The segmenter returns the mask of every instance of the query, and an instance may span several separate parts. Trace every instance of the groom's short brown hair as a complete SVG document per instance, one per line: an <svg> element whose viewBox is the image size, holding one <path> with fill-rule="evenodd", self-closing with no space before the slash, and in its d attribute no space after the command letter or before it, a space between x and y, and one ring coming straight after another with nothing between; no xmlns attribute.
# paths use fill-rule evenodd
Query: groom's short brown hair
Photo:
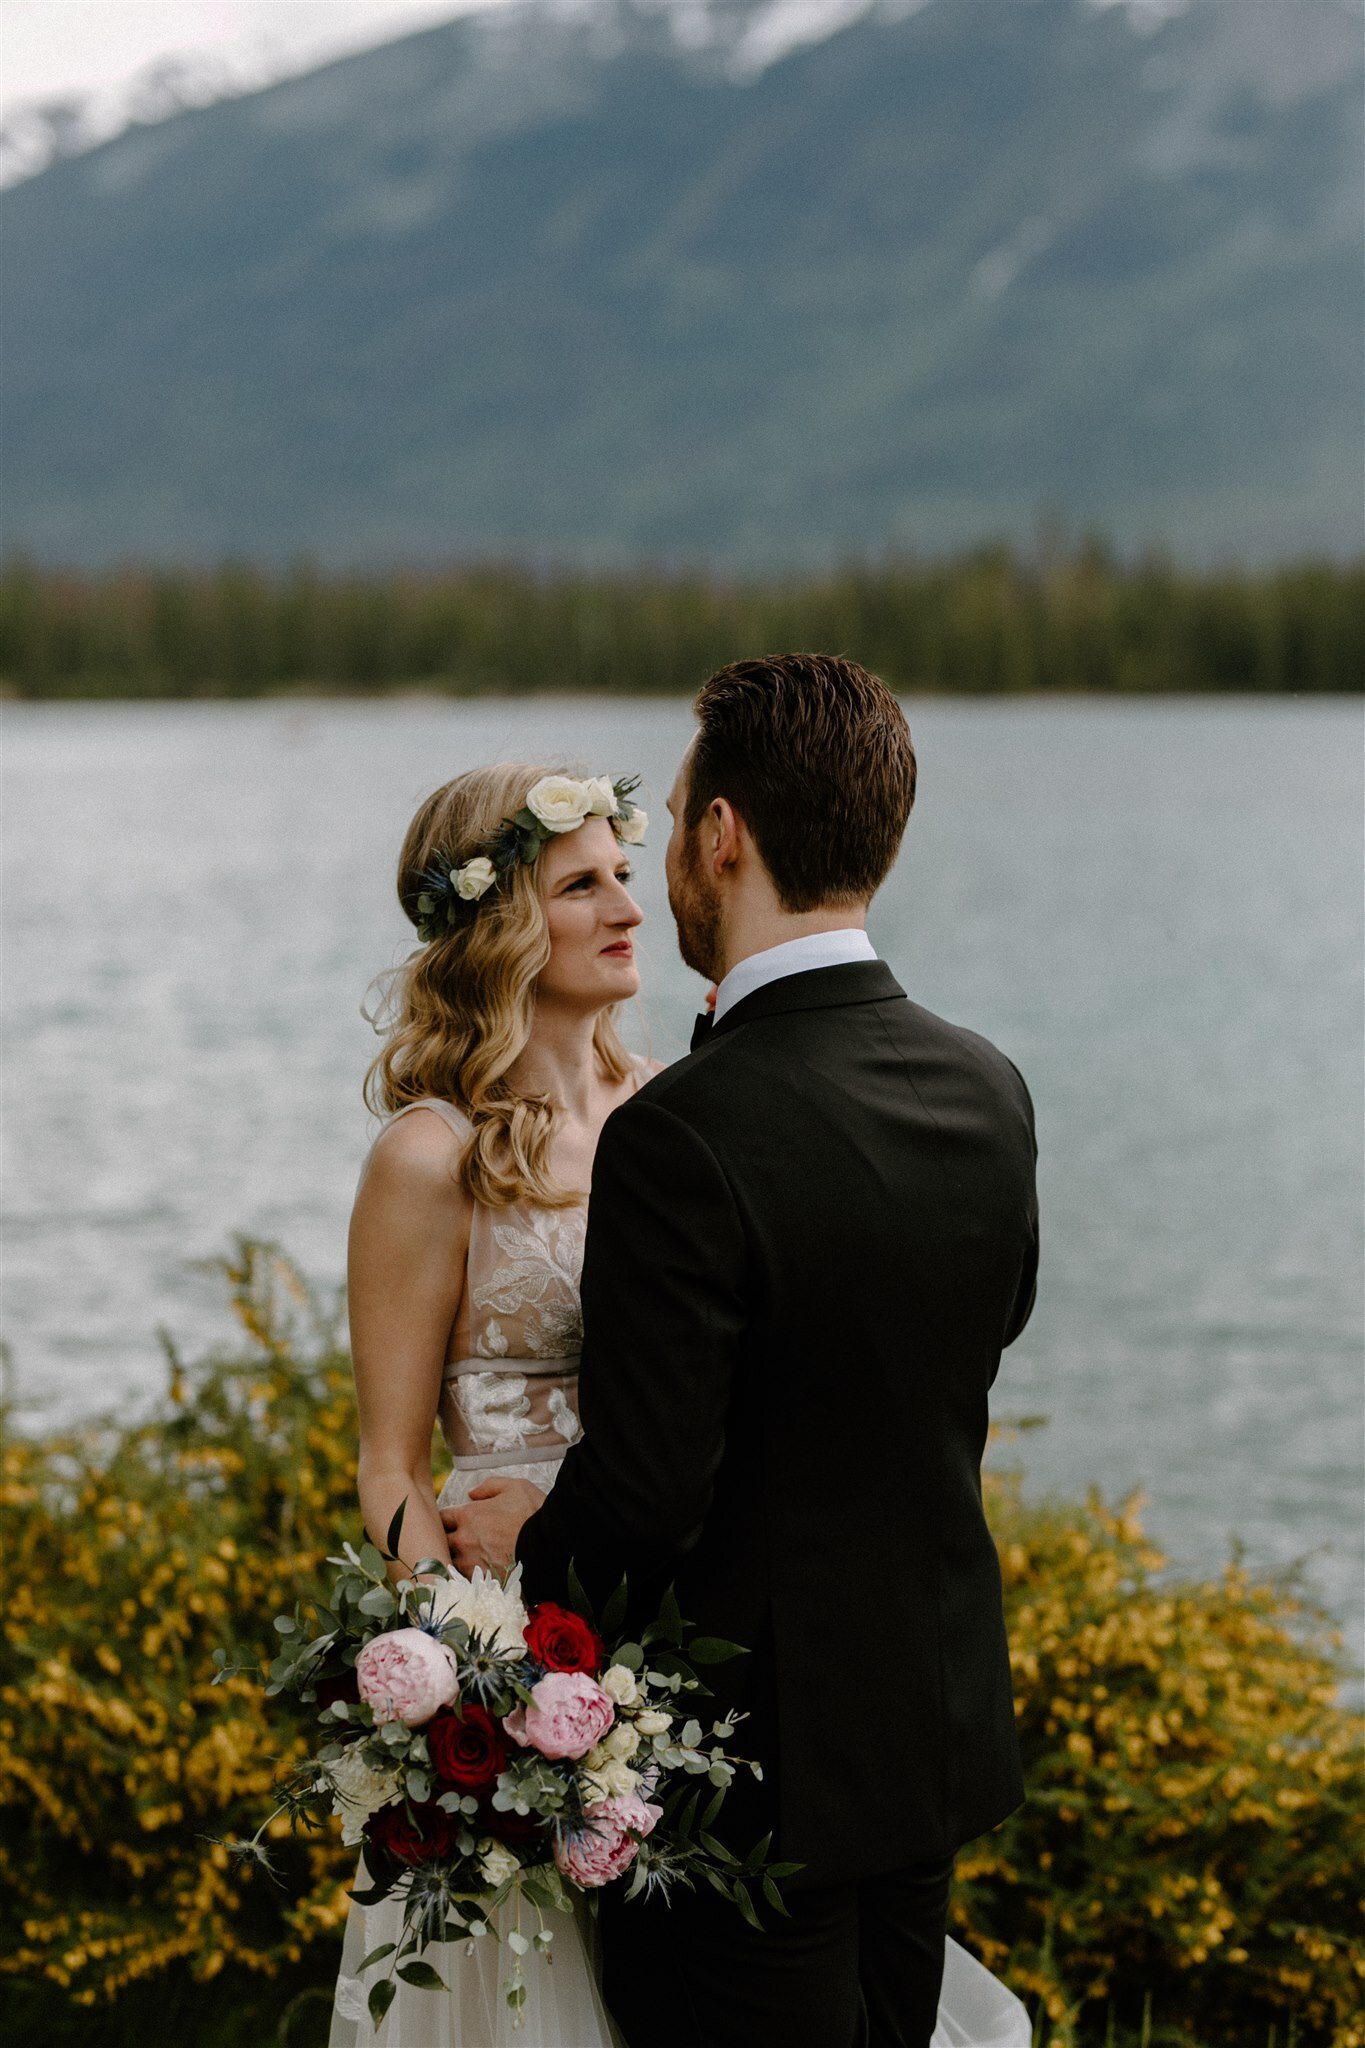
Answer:
<svg viewBox="0 0 1365 2048"><path fill-rule="evenodd" d="M699 728L690 759L685 826L693 831L717 796L726 798L750 828L783 908L793 913L869 900L894 862L915 796L916 762L908 726L896 699L884 683L851 661L833 656L799 653L734 663L711 676L693 702Z"/></svg>

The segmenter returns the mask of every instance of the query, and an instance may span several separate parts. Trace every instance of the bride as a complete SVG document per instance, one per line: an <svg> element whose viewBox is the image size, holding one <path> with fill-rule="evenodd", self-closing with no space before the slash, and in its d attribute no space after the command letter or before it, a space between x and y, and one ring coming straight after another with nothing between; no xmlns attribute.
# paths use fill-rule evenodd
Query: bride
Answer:
<svg viewBox="0 0 1365 2048"><path fill-rule="evenodd" d="M448 1550L439 1510L478 1497L485 1479L519 1477L548 1492L565 1451L578 1435L577 1368L581 1329L578 1291L593 1157L603 1123L660 1068L624 1050L614 1019L641 984L631 937L643 915L630 893L630 844L643 836L644 812L618 801L607 776L579 784L556 768L509 763L466 772L430 795L411 822L399 859L398 898L423 942L393 979L386 1041L367 1078L367 1100L387 1118L363 1168L350 1227L349 1303L360 1429L358 1488L366 1529L383 1533L406 1500L400 1555L409 1569ZM557 1929L552 1957L528 1969L524 2025L516 2026L501 1991L507 1960L498 1941L464 1942L438 1957L449 1994L402 1985L379 2029L371 2027L358 1965L371 1950L398 1937L401 1907L394 1899L350 1909L334 2006L329 2048L624 2048L598 1990L592 1914L586 1906ZM950 1939L934 2048L1026 2048L1030 2030L1020 2003ZM495 865L507 842L500 828L529 805L545 833L534 861ZM438 1423L452 1468L438 1496L431 1468L433 1427Z"/></svg>

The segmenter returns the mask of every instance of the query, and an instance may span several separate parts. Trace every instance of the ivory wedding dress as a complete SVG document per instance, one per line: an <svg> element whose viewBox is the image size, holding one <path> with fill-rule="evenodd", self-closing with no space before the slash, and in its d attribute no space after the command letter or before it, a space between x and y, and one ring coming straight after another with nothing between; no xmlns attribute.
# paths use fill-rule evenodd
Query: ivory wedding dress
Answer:
<svg viewBox="0 0 1365 2048"><path fill-rule="evenodd" d="M461 1504L488 1474L526 1478L548 1491L567 1447L578 1437L577 1372L582 1330L579 1291L587 1205L545 1210L525 1202L495 1211L476 1203L471 1224L465 1292L444 1370L439 1416L453 1468L438 1500L442 1507ZM516 2027L502 1991L511 1958L504 1944L489 1937L444 1946L428 1954L450 1987L448 1994L401 1985L377 2031L370 2023L366 1997L378 1970L361 1981L355 1972L366 1952L401 1935L401 1904L387 1900L348 1914L328 2048L625 2048L600 1996L595 1956L595 1921L586 1903L571 1918L555 1916L552 1956L526 1958L524 2023ZM1029 2048L1031 2029L1023 2003L950 1938L933 2048ZM451 1103L433 1098L405 1106L397 1117L422 1108L441 1116L463 1144L471 1134L468 1120ZM639 1061L637 1087L655 1070ZM362 1861L356 1888L366 1883Z"/></svg>

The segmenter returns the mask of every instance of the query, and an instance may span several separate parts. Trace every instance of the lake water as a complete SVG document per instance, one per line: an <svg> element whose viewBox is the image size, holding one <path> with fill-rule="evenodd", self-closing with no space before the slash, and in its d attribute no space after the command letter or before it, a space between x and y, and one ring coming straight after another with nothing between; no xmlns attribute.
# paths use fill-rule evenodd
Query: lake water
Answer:
<svg viewBox="0 0 1365 2048"><path fill-rule="evenodd" d="M1152 1530L1182 1565L1216 1567L1235 1533L1258 1568L1314 1553L1313 1579L1343 1617L1359 1611L1362 1419L1361 706L1353 702L1184 701L909 703L922 787L900 864L874 907L873 938L916 1000L995 1039L1027 1075L1039 1114L1043 1259L1038 1308L997 1382L1000 1413L1051 1418L1017 1447L1032 1488L1148 1490ZM463 766L490 758L571 756L595 770L644 772L657 815L691 723L685 706L617 700L451 703L414 699L375 704L5 707L5 1321L16 1391L33 1422L138 1403L163 1385L157 1323L190 1346L226 1330L220 1290L189 1263L221 1250L234 1229L277 1237L320 1282L339 1282L350 1193L371 1129L358 1090L375 1042L358 1009L369 978L406 948L391 876L402 829L418 797ZM681 1053L701 988L676 958L663 894L660 830L639 865L646 989L637 1037L664 1058Z"/></svg>

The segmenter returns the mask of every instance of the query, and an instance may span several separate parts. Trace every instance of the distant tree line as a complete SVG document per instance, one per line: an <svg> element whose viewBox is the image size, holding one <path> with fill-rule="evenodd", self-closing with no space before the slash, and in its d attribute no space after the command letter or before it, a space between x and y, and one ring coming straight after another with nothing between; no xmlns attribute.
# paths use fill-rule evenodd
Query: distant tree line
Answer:
<svg viewBox="0 0 1365 2048"><path fill-rule="evenodd" d="M1161 558L1124 565L1095 543L1028 556L997 545L944 561L901 559L808 575L743 578L650 571L541 573L527 566L469 566L426 572L323 573L304 560L275 573L238 561L201 571L136 565L100 573L57 571L14 556L0 567L0 688L25 699L250 697L287 691L366 694L416 686L459 695L555 692L688 693L715 667L744 655L800 648L849 653L901 690L986 695L1044 692L1356 692L1365 676L1365 562L1312 561L1261 570L1184 570Z"/></svg>

